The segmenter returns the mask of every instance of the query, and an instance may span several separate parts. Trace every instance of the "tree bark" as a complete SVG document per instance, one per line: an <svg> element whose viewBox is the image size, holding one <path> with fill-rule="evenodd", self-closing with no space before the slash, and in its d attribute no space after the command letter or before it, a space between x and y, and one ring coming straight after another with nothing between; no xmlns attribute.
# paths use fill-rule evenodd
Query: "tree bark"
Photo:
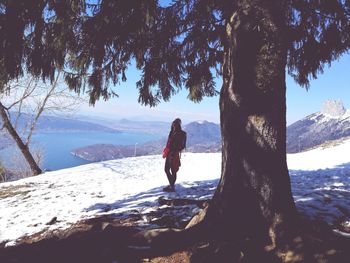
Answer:
<svg viewBox="0 0 350 263"><path fill-rule="evenodd" d="M29 150L28 145L23 143L22 139L21 139L16 130L15 130L8 117L4 106L3 106L1 102L0 103L0 115L3 121L3 125L7 130L16 143L21 152L29 165L33 175L38 175L42 173L42 171L37 164Z"/></svg>
<svg viewBox="0 0 350 263"><path fill-rule="evenodd" d="M273 245L284 237L296 215L296 211L292 194L286 159L286 114L285 93L286 89L285 78L286 57L285 30L286 9L283 1L249 0L238 1L238 8L232 15L227 25L226 31L227 41L224 48L225 54L223 66L223 84L220 96L220 115L222 139L222 173L220 182L207 212L206 221L215 223L215 234L223 238L232 239L232 235L238 239L250 238L267 245Z"/></svg>

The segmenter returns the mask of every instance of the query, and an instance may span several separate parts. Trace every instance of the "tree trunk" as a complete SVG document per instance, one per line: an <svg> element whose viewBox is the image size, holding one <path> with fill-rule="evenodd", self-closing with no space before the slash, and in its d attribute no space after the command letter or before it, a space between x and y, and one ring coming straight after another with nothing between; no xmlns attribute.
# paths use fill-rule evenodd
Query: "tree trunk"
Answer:
<svg viewBox="0 0 350 263"><path fill-rule="evenodd" d="M252 238L260 243L273 245L289 230L291 220L295 219L296 211L292 194L286 159L286 114L285 93L286 89L285 78L286 57L285 30L286 9L283 5L283 1L245 0L238 1L238 8L232 15L226 29L227 41L225 45L225 54L223 66L223 84L220 96L220 110L222 141L222 173L220 182L206 216L209 222L215 222L215 234L230 239L234 236L239 239Z"/></svg>
<svg viewBox="0 0 350 263"><path fill-rule="evenodd" d="M30 152L27 144L24 144L17 132L12 125L8 117L5 109L1 102L0 105L0 114L3 121L3 125L7 130L16 143L23 155L29 165L33 175L37 175L42 173L42 171L37 164Z"/></svg>

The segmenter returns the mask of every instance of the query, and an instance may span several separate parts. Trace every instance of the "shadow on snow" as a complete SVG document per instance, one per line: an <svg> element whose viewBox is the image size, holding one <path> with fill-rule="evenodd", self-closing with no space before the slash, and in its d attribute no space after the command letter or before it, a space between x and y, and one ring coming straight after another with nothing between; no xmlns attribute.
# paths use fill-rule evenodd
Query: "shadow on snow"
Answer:
<svg viewBox="0 0 350 263"><path fill-rule="evenodd" d="M332 169L324 169L308 171L298 170L290 170L292 190L297 207L301 214L313 219L325 221L329 224L337 224L342 221L350 220L350 163L344 163Z"/></svg>
<svg viewBox="0 0 350 263"><path fill-rule="evenodd" d="M296 170L290 170L291 185L294 199L297 207L299 211L302 215L313 219L325 221L330 224L335 224L350 219L350 163L345 163L333 169L327 169L310 171ZM160 204L160 199L179 199L202 200L211 199L218 184L219 178L214 180L187 182L183 182L176 184L176 192L172 193L163 192L163 187L158 187L133 195L128 196L121 200L117 200L113 203L97 203L87 208L85 212L94 211L102 213L107 213L111 216L124 217L136 215L143 219L147 223L151 223L149 217L162 212L170 216L176 217L181 220L186 220L196 212L196 206L162 207Z"/></svg>

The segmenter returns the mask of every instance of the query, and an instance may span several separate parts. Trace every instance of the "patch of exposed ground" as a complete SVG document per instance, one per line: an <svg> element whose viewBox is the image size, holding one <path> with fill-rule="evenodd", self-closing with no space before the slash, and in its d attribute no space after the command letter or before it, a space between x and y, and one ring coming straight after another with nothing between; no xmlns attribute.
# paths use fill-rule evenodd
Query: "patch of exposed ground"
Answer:
<svg viewBox="0 0 350 263"><path fill-rule="evenodd" d="M1 188L0 191L0 199L3 199L16 196L20 196L18 195L25 197L30 191L27 186L28 185L13 185L15 186L10 186Z"/></svg>

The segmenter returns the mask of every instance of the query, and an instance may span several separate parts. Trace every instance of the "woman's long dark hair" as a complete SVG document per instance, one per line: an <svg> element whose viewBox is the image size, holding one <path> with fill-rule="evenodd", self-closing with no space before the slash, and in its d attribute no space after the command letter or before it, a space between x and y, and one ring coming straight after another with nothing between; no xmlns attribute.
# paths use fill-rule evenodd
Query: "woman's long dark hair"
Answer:
<svg viewBox="0 0 350 263"><path fill-rule="evenodd" d="M171 128L171 132L170 130L169 136L175 132L175 131L179 131L182 130L181 125L181 119L177 118L172 122Z"/></svg>

